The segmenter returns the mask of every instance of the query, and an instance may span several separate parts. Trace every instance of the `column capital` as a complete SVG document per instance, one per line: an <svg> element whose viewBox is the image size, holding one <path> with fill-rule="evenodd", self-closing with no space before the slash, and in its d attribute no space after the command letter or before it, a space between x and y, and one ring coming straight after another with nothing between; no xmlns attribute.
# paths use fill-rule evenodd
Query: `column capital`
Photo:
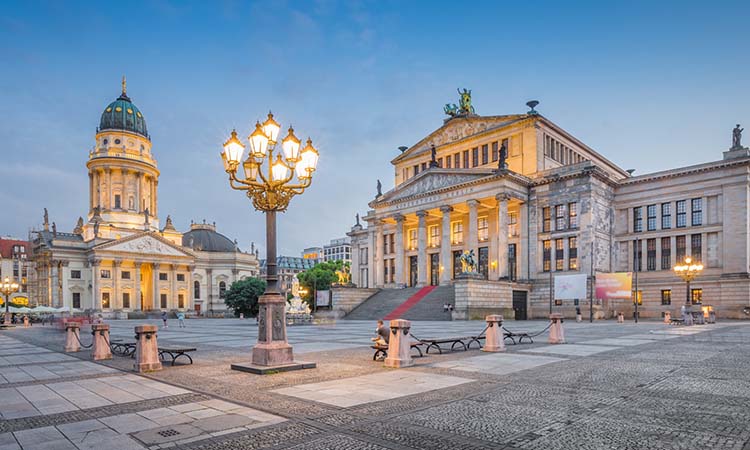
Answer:
<svg viewBox="0 0 750 450"><path fill-rule="evenodd" d="M102 260L97 258L93 258L89 260L90 265L93 267L98 266L101 264Z"/></svg>
<svg viewBox="0 0 750 450"><path fill-rule="evenodd" d="M427 211L423 210L420 210L416 212L416 216L421 219L429 215Z"/></svg>
<svg viewBox="0 0 750 450"><path fill-rule="evenodd" d="M136 261L135 260L134 265L136 269L140 269L143 263L142 261Z"/></svg>
<svg viewBox="0 0 750 450"><path fill-rule="evenodd" d="M206 268L205 270L207 275L210 276L212 273L212 268Z"/></svg>
<svg viewBox="0 0 750 450"><path fill-rule="evenodd" d="M194 265L188 265L188 270L189 272L193 272L195 270L196 266Z"/></svg>
<svg viewBox="0 0 750 450"><path fill-rule="evenodd" d="M161 268L162 264L158 262L153 262L155 263L152 263L154 270L159 270Z"/></svg>
<svg viewBox="0 0 750 450"><path fill-rule="evenodd" d="M65 260L61 260L60 263L60 265L64 267L68 267L70 262L71 261Z"/></svg>
<svg viewBox="0 0 750 450"><path fill-rule="evenodd" d="M398 223L403 223L405 219L405 217L401 214L396 214L391 217Z"/></svg>
<svg viewBox="0 0 750 450"><path fill-rule="evenodd" d="M239 274L239 269L235 269L237 268L233 269L232 268L231 273L235 276Z"/></svg>
<svg viewBox="0 0 750 450"><path fill-rule="evenodd" d="M444 214L448 214L453 211L453 207L449 205L445 205L440 207L440 211Z"/></svg>
<svg viewBox="0 0 750 450"><path fill-rule="evenodd" d="M113 263L114 267L118 268L122 265L123 261L120 259L116 259L112 261L114 262Z"/></svg>
<svg viewBox="0 0 750 450"><path fill-rule="evenodd" d="M466 201L467 205L468 205L471 207L476 207L478 206L480 202L478 200L474 199L471 199Z"/></svg>
<svg viewBox="0 0 750 450"><path fill-rule="evenodd" d="M510 195L506 193L498 193L495 198L498 202L507 201L511 199Z"/></svg>

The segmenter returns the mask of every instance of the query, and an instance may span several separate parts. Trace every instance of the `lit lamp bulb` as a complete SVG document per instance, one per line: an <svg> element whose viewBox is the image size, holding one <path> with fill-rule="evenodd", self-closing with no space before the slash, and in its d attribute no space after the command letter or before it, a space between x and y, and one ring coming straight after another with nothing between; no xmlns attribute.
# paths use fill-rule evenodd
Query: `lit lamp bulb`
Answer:
<svg viewBox="0 0 750 450"><path fill-rule="evenodd" d="M269 140L262 127L260 123L256 121L255 129L252 134L248 137L251 147L253 157L258 158L264 158L266 154Z"/></svg>
<svg viewBox="0 0 750 450"><path fill-rule="evenodd" d="M247 160L243 164L243 168L245 173L246 181L256 181L257 179L258 170L259 166L249 154Z"/></svg>
<svg viewBox="0 0 750 450"><path fill-rule="evenodd" d="M318 161L319 155L318 151L313 147L311 139L309 137L305 145L300 154L300 161L296 168L298 178L303 179L310 178L316 169Z"/></svg>
<svg viewBox="0 0 750 450"><path fill-rule="evenodd" d="M296 163L299 159L300 140L294 135L294 131L291 125L288 130L288 134L282 141L282 147L285 157L287 161L292 163Z"/></svg>
<svg viewBox="0 0 750 450"><path fill-rule="evenodd" d="M273 181L278 182L282 182L288 178L289 174L289 168L284 163L281 158L281 155L277 155L277 158L272 167L272 177Z"/></svg>
<svg viewBox="0 0 750 450"><path fill-rule="evenodd" d="M263 130L271 143L274 144L277 142L278 135L280 130L280 124L274 120L272 112L269 111L267 119L263 124Z"/></svg>
<svg viewBox="0 0 750 450"><path fill-rule="evenodd" d="M229 139L225 142L223 147L224 149L223 158L225 162L225 170L235 170L239 164L244 150L244 146L237 137L236 130L233 130Z"/></svg>

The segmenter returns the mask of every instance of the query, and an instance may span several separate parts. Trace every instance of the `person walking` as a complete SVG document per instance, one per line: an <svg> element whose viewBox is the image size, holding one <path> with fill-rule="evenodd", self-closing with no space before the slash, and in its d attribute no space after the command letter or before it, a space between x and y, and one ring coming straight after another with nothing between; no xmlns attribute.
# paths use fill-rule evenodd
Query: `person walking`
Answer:
<svg viewBox="0 0 750 450"><path fill-rule="evenodd" d="M166 311L162 311L161 316L163 323L163 328L168 328L167 317L167 313Z"/></svg>
<svg viewBox="0 0 750 450"><path fill-rule="evenodd" d="M177 315L178 323L179 328L186 328L185 322L185 316L184 312L180 311Z"/></svg>

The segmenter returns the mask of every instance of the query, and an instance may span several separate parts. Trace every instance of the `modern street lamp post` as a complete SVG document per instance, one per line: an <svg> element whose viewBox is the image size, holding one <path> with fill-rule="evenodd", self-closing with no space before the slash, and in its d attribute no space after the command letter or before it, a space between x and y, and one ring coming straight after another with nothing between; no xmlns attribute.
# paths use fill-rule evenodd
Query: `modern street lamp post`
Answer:
<svg viewBox="0 0 750 450"><path fill-rule="evenodd" d="M10 295L20 290L20 285L16 282L11 280L9 277L5 277L5 278L0 285L0 292L2 292L4 296L5 304L5 313L4 322L6 325L10 323L11 315L9 309Z"/></svg>
<svg viewBox="0 0 750 450"><path fill-rule="evenodd" d="M276 213L285 211L292 197L301 194L310 186L313 173L316 169L319 155L309 137L304 148L300 149L300 140L295 136L293 128L289 127L287 136L281 140L282 151L275 153L280 126L274 119L273 114L269 112L267 119L263 124L256 122L255 129L248 137L250 149L246 159L242 160L245 146L238 138L235 129L224 145L221 155L232 189L244 191L256 210L263 211L266 216L266 273L267 286L263 295L259 298L258 341L252 351L252 365L266 368L262 370L247 369L255 373L265 373L269 367L284 369L294 368L292 346L287 342L285 310L286 300L278 290L276 238ZM245 369L233 366L240 371Z"/></svg>
<svg viewBox="0 0 750 450"><path fill-rule="evenodd" d="M694 265L691 257L686 257L683 264L675 265L674 270L675 274L684 280L686 283L687 292L686 297L686 308L691 308L691 301L690 282L698 276L703 269L703 265L699 263Z"/></svg>

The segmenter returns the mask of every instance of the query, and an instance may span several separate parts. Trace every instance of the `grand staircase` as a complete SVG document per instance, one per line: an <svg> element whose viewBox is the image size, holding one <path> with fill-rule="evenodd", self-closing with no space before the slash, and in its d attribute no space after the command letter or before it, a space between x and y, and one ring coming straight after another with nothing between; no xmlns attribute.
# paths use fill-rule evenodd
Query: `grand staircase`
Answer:
<svg viewBox="0 0 750 450"><path fill-rule="evenodd" d="M450 314L444 312L443 307L445 303L454 304L454 288L450 286L428 286L423 288L383 289L366 300L347 315L345 319L354 320L403 319L419 321L433 321L450 320Z"/></svg>

